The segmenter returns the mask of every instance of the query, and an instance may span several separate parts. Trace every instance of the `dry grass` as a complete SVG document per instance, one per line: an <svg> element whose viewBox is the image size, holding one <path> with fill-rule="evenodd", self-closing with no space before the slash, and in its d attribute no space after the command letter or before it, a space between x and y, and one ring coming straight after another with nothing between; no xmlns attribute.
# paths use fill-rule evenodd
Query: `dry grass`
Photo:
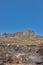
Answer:
<svg viewBox="0 0 43 65"><path fill-rule="evenodd" d="M37 44L40 43L38 44L43 43L43 37L38 36L37 38L37 36L29 37L21 37L23 38L19 37L7 37L7 38L3 36L1 37L0 38L0 42L11 43L12 43L16 44L14 43L22 45L20 44L22 44L26 45L24 44Z"/></svg>

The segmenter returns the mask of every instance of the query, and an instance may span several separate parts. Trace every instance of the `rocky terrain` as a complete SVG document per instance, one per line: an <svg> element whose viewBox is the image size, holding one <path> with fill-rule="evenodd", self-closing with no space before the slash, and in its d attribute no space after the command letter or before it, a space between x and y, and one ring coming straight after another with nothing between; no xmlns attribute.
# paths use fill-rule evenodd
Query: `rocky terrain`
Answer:
<svg viewBox="0 0 43 65"><path fill-rule="evenodd" d="M22 45L20 44L24 45L22 44L28 45L29 44L33 44L37 45L38 44L43 43L43 36L39 36L34 33L34 31L26 30L26 31L14 33L15 34L4 33L1 35L0 36L0 43L6 44L10 43L9 44L15 43L13 44L19 44Z"/></svg>
<svg viewBox="0 0 43 65"><path fill-rule="evenodd" d="M0 65L5 65L9 64L7 65L12 64L10 65L15 64L29 64L27 65L32 64L38 65L38 64L42 65L41 64L43 65L43 47L42 45L40 49L40 45L39 47L35 45L7 45L9 46L5 45L7 46L3 45L0 45ZM40 50L40 51L39 52L39 50Z"/></svg>
<svg viewBox="0 0 43 65"><path fill-rule="evenodd" d="M0 36L0 65L43 65L43 36L39 36L37 35L32 31L28 30L23 32L18 32L14 34L10 34L4 33L1 35Z"/></svg>

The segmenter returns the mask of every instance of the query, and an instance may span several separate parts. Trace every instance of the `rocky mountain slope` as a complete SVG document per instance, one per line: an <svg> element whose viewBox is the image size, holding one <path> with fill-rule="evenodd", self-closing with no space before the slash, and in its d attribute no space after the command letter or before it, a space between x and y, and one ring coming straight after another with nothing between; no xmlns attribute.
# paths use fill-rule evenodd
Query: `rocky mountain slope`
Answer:
<svg viewBox="0 0 43 65"><path fill-rule="evenodd" d="M1 35L0 36L0 44L1 42L7 44L8 43L13 44L11 43L17 44L21 44L19 45L23 44L27 44L25 45L30 44L38 44L43 43L43 36L39 36L34 33L34 31L28 30L26 30L26 31L14 33L15 34L10 34L4 33Z"/></svg>
<svg viewBox="0 0 43 65"><path fill-rule="evenodd" d="M43 36L39 36L34 33L33 31L27 30L28 31L19 32L12 34L2 33L4 34L0 35L0 65L43 65Z"/></svg>

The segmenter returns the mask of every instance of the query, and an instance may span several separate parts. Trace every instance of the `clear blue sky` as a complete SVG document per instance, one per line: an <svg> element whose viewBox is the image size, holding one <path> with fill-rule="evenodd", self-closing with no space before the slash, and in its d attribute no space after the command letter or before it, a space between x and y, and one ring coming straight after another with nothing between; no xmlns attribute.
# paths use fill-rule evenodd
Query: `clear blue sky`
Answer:
<svg viewBox="0 0 43 65"><path fill-rule="evenodd" d="M18 32L16 31L21 31L29 29L29 30L33 30L37 33L35 34L42 35L43 35L43 0L0 0L0 33L6 32L11 33Z"/></svg>

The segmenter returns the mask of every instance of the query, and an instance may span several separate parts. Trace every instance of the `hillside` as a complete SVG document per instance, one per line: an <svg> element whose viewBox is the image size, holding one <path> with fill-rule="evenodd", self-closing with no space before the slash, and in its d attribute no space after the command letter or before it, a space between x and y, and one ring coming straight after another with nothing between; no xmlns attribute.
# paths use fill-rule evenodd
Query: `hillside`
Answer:
<svg viewBox="0 0 43 65"><path fill-rule="evenodd" d="M8 44L21 44L19 45L24 44L24 45L27 44L25 45L31 44L29 45L34 44L38 44L43 43L43 36L39 36L34 33L36 32L29 30L28 30L21 32L17 32L13 34L10 34L4 33L1 35L0 36L0 43L6 44L10 43Z"/></svg>
<svg viewBox="0 0 43 65"><path fill-rule="evenodd" d="M43 65L43 36L39 36L34 33L34 31L26 30L28 31L19 32L13 33L15 34L10 34L4 33L1 35L0 36L0 65Z"/></svg>

